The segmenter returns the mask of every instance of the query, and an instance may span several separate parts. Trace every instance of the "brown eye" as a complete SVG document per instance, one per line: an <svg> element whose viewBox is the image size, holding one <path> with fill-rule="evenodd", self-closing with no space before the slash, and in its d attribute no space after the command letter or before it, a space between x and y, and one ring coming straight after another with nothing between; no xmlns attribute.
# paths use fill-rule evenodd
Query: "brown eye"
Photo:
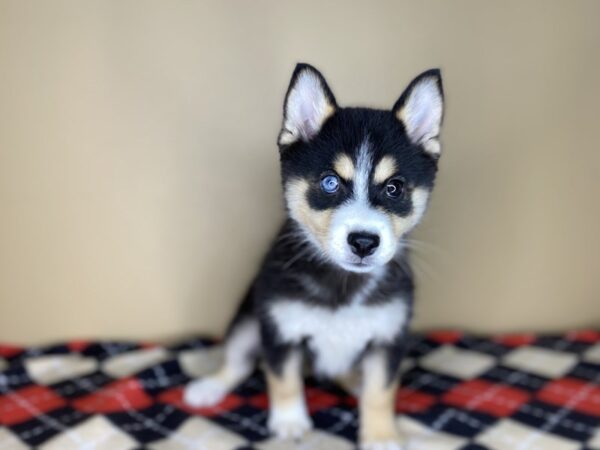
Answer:
<svg viewBox="0 0 600 450"><path fill-rule="evenodd" d="M389 180L385 187L387 196L391 198L398 198L403 194L404 190L405 183L403 179L399 178L394 178Z"/></svg>

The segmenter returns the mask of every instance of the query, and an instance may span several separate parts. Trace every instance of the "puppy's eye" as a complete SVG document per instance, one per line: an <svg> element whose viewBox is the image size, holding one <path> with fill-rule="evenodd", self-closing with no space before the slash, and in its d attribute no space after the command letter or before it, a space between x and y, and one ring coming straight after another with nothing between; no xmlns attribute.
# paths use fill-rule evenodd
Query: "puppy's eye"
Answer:
<svg viewBox="0 0 600 450"><path fill-rule="evenodd" d="M325 193L332 194L338 191L340 182L339 178L336 175L330 174L324 176L321 180L320 185L322 189Z"/></svg>
<svg viewBox="0 0 600 450"><path fill-rule="evenodd" d="M405 185L405 181L401 178L391 178L387 183L385 188L387 196L391 198L398 198L403 194Z"/></svg>

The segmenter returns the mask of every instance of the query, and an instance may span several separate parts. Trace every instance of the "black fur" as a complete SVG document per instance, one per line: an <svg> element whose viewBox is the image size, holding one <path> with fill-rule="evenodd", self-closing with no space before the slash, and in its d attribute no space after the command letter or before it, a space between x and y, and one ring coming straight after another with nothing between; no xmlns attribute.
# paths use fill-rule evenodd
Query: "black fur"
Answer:
<svg viewBox="0 0 600 450"><path fill-rule="evenodd" d="M341 152L346 153L354 160L354 151L367 136L373 149L373 164L376 165L384 155L393 155L399 166L399 176L405 179L410 188L420 187L433 188L437 167L437 159L425 152L409 141L402 124L391 111L362 108L338 108L333 116L324 125L320 133L309 142L299 141L281 148L280 154L282 177L283 182L293 177L301 177L313 181L309 197L310 206L316 209L326 209L338 206L346 200L352 191L352 182L345 183L336 195L325 194L320 190L318 181L324 173L332 171L334 159ZM383 185L371 187L370 202L375 206L380 206L403 217L410 212L410 203L399 201L392 201L384 195Z"/></svg>

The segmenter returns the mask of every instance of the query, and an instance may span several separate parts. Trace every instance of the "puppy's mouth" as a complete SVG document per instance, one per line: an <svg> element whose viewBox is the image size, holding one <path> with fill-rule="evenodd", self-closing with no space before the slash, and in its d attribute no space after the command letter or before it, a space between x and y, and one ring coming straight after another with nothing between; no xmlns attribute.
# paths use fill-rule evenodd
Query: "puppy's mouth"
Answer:
<svg viewBox="0 0 600 450"><path fill-rule="evenodd" d="M363 258L355 260L349 261L340 261L339 264L342 268L348 271L362 273L369 272L378 266L371 260L373 259L366 257L368 258Z"/></svg>

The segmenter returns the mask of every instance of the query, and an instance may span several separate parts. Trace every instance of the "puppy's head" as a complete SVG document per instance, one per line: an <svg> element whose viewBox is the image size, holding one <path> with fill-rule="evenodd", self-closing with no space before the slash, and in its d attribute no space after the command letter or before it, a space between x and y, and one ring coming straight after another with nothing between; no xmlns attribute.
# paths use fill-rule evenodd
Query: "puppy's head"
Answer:
<svg viewBox="0 0 600 450"><path fill-rule="evenodd" d="M424 214L434 182L440 150L439 136L443 113L443 94L440 73L437 69L425 72L413 80L390 110L376 110L365 108L340 108L322 75L314 67L299 63L294 72L285 99L283 125L278 139L286 204L290 217L298 223L310 241L329 259L347 271L368 272L389 262L398 251L401 238L416 226Z"/></svg>

